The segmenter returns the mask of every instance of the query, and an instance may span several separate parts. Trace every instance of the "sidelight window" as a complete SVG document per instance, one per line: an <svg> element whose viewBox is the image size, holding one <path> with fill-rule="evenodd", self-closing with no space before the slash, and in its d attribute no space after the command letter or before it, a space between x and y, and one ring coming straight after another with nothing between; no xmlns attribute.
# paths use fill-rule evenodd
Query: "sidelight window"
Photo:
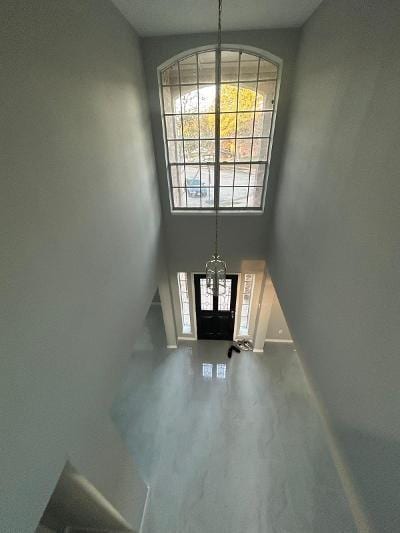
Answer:
<svg viewBox="0 0 400 533"><path fill-rule="evenodd" d="M250 311L254 282L254 274L245 274L244 277L243 287L242 304L241 309L240 324L239 335L245 336L249 334Z"/></svg>
<svg viewBox="0 0 400 533"><path fill-rule="evenodd" d="M188 280L188 276L186 272L178 272L178 283L180 302L181 313L182 323L182 334L191 334L191 325L190 306L189 297Z"/></svg>

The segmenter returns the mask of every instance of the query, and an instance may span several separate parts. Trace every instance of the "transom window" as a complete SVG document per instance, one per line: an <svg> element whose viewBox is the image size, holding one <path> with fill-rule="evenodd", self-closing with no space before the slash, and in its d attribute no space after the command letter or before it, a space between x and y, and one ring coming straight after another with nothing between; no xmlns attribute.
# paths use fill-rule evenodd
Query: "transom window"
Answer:
<svg viewBox="0 0 400 533"><path fill-rule="evenodd" d="M165 146L172 206L173 210L184 210L215 209L217 196L219 200L218 208L222 210L262 210L269 164L276 104L278 65L255 54L240 50L223 49L221 53L221 77L219 107L216 97L216 50L195 52L163 69L160 74ZM220 169L219 183L215 182L216 145L219 146ZM216 144L216 114L219 110L219 138Z"/></svg>

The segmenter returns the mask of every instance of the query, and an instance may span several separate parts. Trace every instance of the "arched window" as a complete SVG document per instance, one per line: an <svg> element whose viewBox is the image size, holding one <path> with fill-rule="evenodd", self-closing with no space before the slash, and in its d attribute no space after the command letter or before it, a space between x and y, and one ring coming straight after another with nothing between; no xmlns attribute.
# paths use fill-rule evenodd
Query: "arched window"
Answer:
<svg viewBox="0 0 400 533"><path fill-rule="evenodd" d="M195 52L172 63L160 70L160 81L165 147L172 207L174 211L186 210L215 209L218 196L220 210L263 210L275 116L279 66L274 62L249 51L233 49L223 49L221 53L221 74L219 114L220 120L220 172L219 183L215 183L214 174L216 155L216 50L204 50Z"/></svg>

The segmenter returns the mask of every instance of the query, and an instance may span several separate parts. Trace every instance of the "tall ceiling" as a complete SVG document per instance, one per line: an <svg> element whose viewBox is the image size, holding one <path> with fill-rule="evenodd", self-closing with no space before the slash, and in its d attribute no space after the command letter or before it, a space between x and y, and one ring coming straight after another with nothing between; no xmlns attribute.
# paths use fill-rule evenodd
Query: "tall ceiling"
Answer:
<svg viewBox="0 0 400 533"><path fill-rule="evenodd" d="M216 31L217 0L112 0L117 7L141 36L171 35L176 34L209 32ZM223 0L223 30L239 30L294 27L302 25L323 0Z"/></svg>

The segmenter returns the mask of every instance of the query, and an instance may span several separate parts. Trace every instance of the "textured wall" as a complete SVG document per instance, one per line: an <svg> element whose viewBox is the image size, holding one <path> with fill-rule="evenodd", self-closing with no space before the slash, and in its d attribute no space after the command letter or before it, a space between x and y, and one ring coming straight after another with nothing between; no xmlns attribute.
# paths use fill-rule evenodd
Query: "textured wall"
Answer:
<svg viewBox="0 0 400 533"><path fill-rule="evenodd" d="M272 277L299 352L323 402L358 493L363 502L371 524L378 532L394 532L400 529L399 488L400 484L400 389L399 385L400 367L399 347L400 315L399 269L400 265L400 182L399 178L400 158L399 144L400 132L400 4L394 1L348 0L326 0L304 27L287 143L275 204L269 259Z"/></svg>
<svg viewBox="0 0 400 533"><path fill-rule="evenodd" d="M105 0L38 0L34 1L6 0L0 3L0 55L1 229L1 289L0 432L1 436L0 477L0 531L5 532L32 533L67 459L103 493L133 525L138 523L146 490L114 428L108 414L112 398L156 288L160 214L138 41L133 31L114 6Z"/></svg>

